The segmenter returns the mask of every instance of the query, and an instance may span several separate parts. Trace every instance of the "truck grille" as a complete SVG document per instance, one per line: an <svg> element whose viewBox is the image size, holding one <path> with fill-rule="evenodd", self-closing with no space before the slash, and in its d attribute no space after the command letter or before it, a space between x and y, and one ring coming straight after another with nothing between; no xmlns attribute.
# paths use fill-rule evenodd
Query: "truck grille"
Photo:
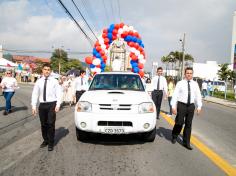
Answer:
<svg viewBox="0 0 236 176"><path fill-rule="evenodd" d="M134 126L132 124L132 122L126 121L98 121L98 126L132 126L130 127Z"/></svg>
<svg viewBox="0 0 236 176"><path fill-rule="evenodd" d="M131 104L99 104L100 111L101 110L131 110Z"/></svg>

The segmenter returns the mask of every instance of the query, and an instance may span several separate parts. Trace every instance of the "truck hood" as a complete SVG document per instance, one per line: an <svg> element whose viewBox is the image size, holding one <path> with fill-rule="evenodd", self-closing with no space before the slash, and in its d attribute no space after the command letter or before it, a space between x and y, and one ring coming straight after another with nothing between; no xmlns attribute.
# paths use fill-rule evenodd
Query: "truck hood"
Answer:
<svg viewBox="0 0 236 176"><path fill-rule="evenodd" d="M81 97L79 101L87 101L93 104L139 104L145 102L152 102L152 100L150 96L144 91L145 92L137 91L133 91L115 90L97 90L93 91L86 91Z"/></svg>

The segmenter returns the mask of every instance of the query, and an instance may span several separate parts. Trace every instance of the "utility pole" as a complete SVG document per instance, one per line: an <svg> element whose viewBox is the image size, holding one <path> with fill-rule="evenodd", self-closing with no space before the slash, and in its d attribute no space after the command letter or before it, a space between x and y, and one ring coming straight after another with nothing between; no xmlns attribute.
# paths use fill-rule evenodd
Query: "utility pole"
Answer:
<svg viewBox="0 0 236 176"><path fill-rule="evenodd" d="M185 32L182 40L181 38L180 41L182 45L182 55L183 53L182 60L181 75L181 79L185 78L184 77L184 75L185 67L184 69L185 65L185 34L186 36Z"/></svg>
<svg viewBox="0 0 236 176"><path fill-rule="evenodd" d="M60 63L61 59L61 49L59 49L59 59L58 70L60 75L61 65L61 61Z"/></svg>

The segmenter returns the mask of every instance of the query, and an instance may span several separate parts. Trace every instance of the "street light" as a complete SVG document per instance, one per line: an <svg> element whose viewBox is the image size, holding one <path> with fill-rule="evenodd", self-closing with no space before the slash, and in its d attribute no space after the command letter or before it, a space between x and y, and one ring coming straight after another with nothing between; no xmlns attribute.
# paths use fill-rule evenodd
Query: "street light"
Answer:
<svg viewBox="0 0 236 176"><path fill-rule="evenodd" d="M182 54L183 52L182 61L181 76L181 79L183 79L184 75L185 60L185 35L187 34L184 33L183 39L178 40L181 42L182 46Z"/></svg>

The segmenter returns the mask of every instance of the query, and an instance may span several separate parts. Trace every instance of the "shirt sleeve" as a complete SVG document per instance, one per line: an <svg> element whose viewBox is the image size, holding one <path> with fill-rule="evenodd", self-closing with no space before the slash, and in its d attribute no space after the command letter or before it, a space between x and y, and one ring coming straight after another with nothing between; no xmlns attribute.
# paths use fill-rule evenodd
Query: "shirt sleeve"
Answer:
<svg viewBox="0 0 236 176"><path fill-rule="evenodd" d="M32 94L31 101L32 109L36 109L36 105L38 100L39 94L39 90L40 92L38 81L37 81L34 86Z"/></svg>
<svg viewBox="0 0 236 176"><path fill-rule="evenodd" d="M56 79L55 81L56 95L57 100L56 107L58 107L59 108L61 104L63 95L63 90L59 84L59 83Z"/></svg>
<svg viewBox="0 0 236 176"><path fill-rule="evenodd" d="M177 103L178 93L179 95L180 82L177 83L172 96L171 103L172 108L176 109Z"/></svg>
<svg viewBox="0 0 236 176"><path fill-rule="evenodd" d="M163 84L164 91L166 96L168 95L168 91L167 82L165 77L163 77L163 81L164 79Z"/></svg>
<svg viewBox="0 0 236 176"><path fill-rule="evenodd" d="M201 94L200 89L197 83L195 85L196 89L195 90L195 96L196 96L195 100L197 107L197 109L201 109L202 105L202 98Z"/></svg>

